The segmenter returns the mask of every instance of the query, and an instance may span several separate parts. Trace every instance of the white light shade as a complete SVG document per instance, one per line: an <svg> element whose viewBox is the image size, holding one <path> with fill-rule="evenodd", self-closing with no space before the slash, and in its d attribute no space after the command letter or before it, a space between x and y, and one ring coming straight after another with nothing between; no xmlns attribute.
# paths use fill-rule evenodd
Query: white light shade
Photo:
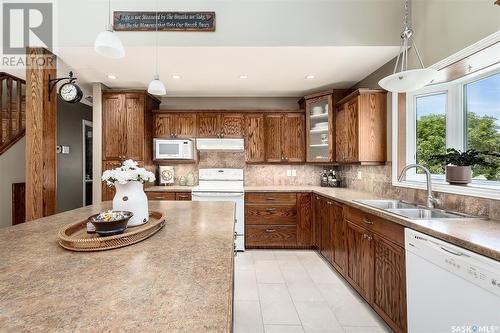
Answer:
<svg viewBox="0 0 500 333"><path fill-rule="evenodd" d="M97 53L105 57L117 59L125 57L125 51L122 43L118 36L111 29L107 29L107 30L100 32L97 37L94 43L94 48Z"/></svg>
<svg viewBox="0 0 500 333"><path fill-rule="evenodd" d="M159 76L155 76L153 80L149 83L148 88L148 93L155 95L161 96L166 95L166 89L163 83L159 80Z"/></svg>
<svg viewBox="0 0 500 333"><path fill-rule="evenodd" d="M386 90L399 93L404 92L408 92L416 90L422 88L433 81L437 76L438 72L436 69L426 68L417 69L400 72L395 73L384 78L379 81L379 85Z"/></svg>

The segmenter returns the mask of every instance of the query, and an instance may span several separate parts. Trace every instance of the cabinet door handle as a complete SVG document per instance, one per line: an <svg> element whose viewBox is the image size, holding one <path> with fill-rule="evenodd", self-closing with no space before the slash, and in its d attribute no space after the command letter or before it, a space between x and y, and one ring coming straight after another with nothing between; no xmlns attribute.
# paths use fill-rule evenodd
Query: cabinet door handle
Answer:
<svg viewBox="0 0 500 333"><path fill-rule="evenodd" d="M369 240L369 241L372 240L372 236L371 236L367 234L363 234L363 238Z"/></svg>
<svg viewBox="0 0 500 333"><path fill-rule="evenodd" d="M224 138L224 133L221 133L221 138Z"/></svg>
<svg viewBox="0 0 500 333"><path fill-rule="evenodd" d="M275 229L266 229L267 234L268 233L272 233L276 231Z"/></svg>
<svg viewBox="0 0 500 333"><path fill-rule="evenodd" d="M365 218L364 217L363 221L365 224L372 225L373 223L373 222Z"/></svg>
<svg viewBox="0 0 500 333"><path fill-rule="evenodd" d="M277 210L274 208L267 208L266 211L269 212L273 212Z"/></svg>

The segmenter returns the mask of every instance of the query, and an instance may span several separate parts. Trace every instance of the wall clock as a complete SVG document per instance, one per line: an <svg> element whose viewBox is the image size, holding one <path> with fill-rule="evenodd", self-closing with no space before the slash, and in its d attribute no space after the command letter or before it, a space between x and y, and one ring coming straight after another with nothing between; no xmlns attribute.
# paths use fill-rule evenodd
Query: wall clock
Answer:
<svg viewBox="0 0 500 333"><path fill-rule="evenodd" d="M80 101L82 99L83 95L82 91L79 86L72 82L67 82L62 85L59 89L59 95L65 102L72 103L76 103Z"/></svg>

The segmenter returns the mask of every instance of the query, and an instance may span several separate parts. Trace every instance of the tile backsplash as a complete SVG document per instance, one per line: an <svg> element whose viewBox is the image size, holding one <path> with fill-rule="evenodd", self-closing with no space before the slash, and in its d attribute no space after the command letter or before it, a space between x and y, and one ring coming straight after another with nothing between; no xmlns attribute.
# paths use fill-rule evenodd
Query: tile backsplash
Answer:
<svg viewBox="0 0 500 333"><path fill-rule="evenodd" d="M322 168L314 165L268 165L260 165L246 164L244 152L200 152L198 164L184 164L174 165L175 180L178 184L180 176L184 176L191 172L197 177L199 168L240 168L244 169L245 179L245 185L250 186L273 185L319 185ZM297 176L291 177L287 176L287 170L295 170Z"/></svg>
<svg viewBox="0 0 500 333"><path fill-rule="evenodd" d="M368 191L384 198L394 198L422 204L426 203L427 194L425 190L421 190L392 186L391 173L391 163L381 166L370 166L348 165L336 167L339 176L344 183L345 187L355 190L364 191ZM485 216L496 220L500 220L500 201L490 199L459 195L433 191L435 195L441 202L439 208L449 209L473 215ZM361 179L358 179L358 172L361 172Z"/></svg>

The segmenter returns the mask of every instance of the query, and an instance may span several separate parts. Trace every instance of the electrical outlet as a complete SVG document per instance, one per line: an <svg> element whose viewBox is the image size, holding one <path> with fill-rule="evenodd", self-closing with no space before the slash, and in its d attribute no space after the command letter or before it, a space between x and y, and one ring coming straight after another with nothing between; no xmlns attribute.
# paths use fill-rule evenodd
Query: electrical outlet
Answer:
<svg viewBox="0 0 500 333"><path fill-rule="evenodd" d="M297 175L296 170L294 169L291 170L292 177L296 177Z"/></svg>
<svg viewBox="0 0 500 333"><path fill-rule="evenodd" d="M360 171L358 171L357 175L357 179L360 180L362 179L362 172Z"/></svg>
<svg viewBox="0 0 500 333"><path fill-rule="evenodd" d="M291 169L287 169L287 176L290 177L292 176L292 170Z"/></svg>

